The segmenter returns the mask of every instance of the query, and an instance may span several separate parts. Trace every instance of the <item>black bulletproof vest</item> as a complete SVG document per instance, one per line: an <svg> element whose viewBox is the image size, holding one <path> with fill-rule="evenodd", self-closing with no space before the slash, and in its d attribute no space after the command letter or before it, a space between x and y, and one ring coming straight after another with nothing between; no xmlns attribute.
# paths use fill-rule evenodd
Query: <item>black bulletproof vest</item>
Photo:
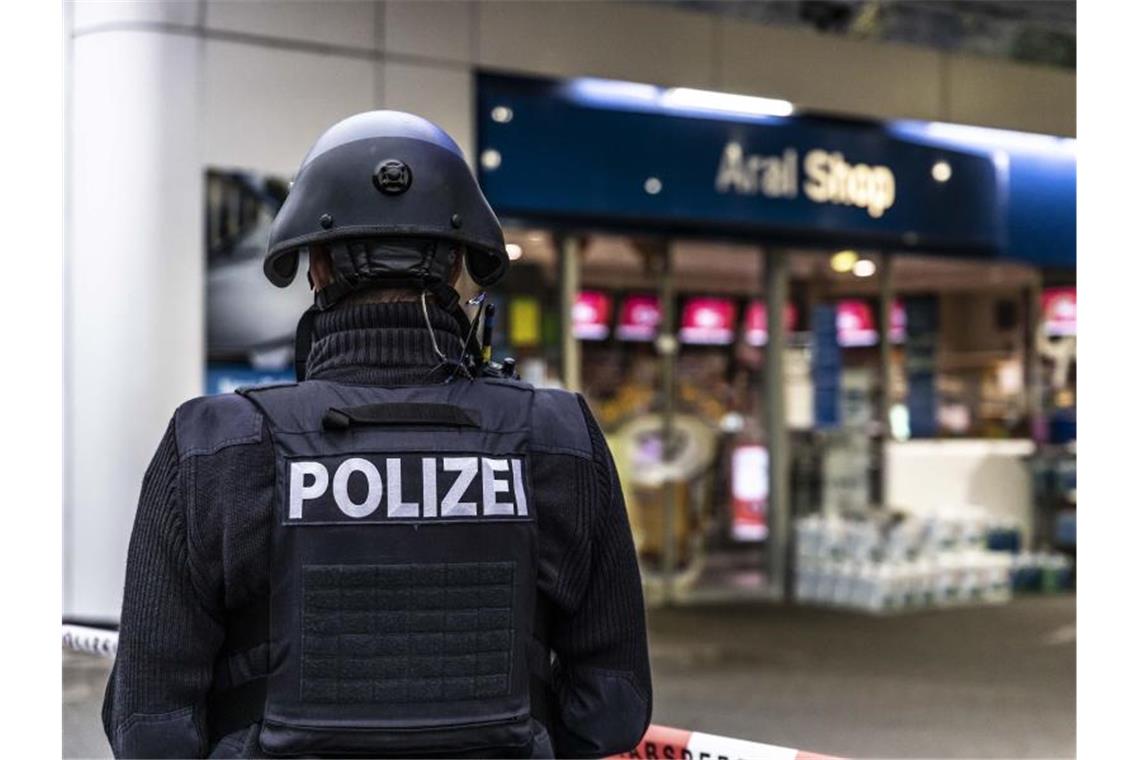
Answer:
<svg viewBox="0 0 1140 760"><path fill-rule="evenodd" d="M314 381L242 392L266 415L276 452L276 502L272 538L268 678L260 741L263 751L278 755L450 755L527 756L531 746L530 668L536 588L537 538L528 467L533 390L516 382L485 380L419 387L383 388Z"/></svg>

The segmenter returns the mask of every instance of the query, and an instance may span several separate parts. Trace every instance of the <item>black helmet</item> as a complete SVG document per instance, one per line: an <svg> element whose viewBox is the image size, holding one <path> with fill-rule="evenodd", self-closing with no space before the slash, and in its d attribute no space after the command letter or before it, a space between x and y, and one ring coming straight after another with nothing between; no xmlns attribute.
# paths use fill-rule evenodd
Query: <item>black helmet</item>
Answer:
<svg viewBox="0 0 1140 760"><path fill-rule="evenodd" d="M412 114L386 110L361 113L342 120L320 136L303 161L287 197L272 226L263 272L278 287L288 286L297 273L299 252L314 243L329 246L337 281L317 294L322 309L355 288L386 283L402 287L414 282L433 290L445 287L458 243L466 247L467 269L476 283L487 287L505 275L508 263L501 227L478 186L460 148L448 134L432 122Z"/></svg>

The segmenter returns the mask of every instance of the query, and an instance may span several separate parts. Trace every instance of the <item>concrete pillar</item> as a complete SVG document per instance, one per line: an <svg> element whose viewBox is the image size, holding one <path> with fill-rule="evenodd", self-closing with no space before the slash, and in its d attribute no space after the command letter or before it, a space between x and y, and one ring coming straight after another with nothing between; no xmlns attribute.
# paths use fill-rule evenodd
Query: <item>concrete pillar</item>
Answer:
<svg viewBox="0 0 1140 760"><path fill-rule="evenodd" d="M1042 278L1040 272L1035 272L1031 283L1022 292L1024 314L1023 339L1025 343L1023 374L1027 402L1026 407L1030 436L1037 445L1035 466L1043 466L1041 456L1046 450L1041 447L1049 441L1049 417L1052 410L1052 390L1045 376L1040 353L1037 346L1037 332L1043 316L1041 310ZM1029 539L1029 547L1033 550L1050 546L1052 541L1053 515L1049 505L1035 495L1032 530Z"/></svg>
<svg viewBox="0 0 1140 760"><path fill-rule="evenodd" d="M879 343L878 369L880 385L879 424L880 433L878 457L879 461L879 502L881 507L890 508L889 497L888 449L891 438L890 413L891 387L891 364L892 344L890 335L892 306L894 299L893 256L884 252L880 257L879 267L878 320L880 338Z"/></svg>
<svg viewBox="0 0 1140 760"><path fill-rule="evenodd" d="M581 239L571 236L566 236L559 239L559 258L561 291L560 298L562 333L562 380L565 388L572 391L581 391L581 370L580 347L578 341L573 334L573 309L577 294L580 288L580 263Z"/></svg>
<svg viewBox="0 0 1140 760"><path fill-rule="evenodd" d="M70 103L65 338L65 547L64 614L75 618L116 619L119 613L128 540L144 471L177 404L201 393L203 373L203 188L198 135L201 42L193 36L169 34L135 23L141 10L156 10L146 3L100 4L100 24L76 25L70 44ZM169 4L162 8L193 12L193 4Z"/></svg>
<svg viewBox="0 0 1140 760"><path fill-rule="evenodd" d="M662 417L663 461L669 463L674 460L677 449L675 435L677 396L677 368L679 347L676 308L676 292L674 240L661 245L657 254L660 258L659 299L661 306L661 324L657 347L661 362L661 387L663 400ZM675 601L675 577L677 573L677 525L678 501L680 482L670 481L664 484L662 534L662 565L664 601L668 605Z"/></svg>
<svg viewBox="0 0 1140 760"><path fill-rule="evenodd" d="M1023 381L1026 389L1027 403L1027 414L1029 421L1031 437L1040 444L1047 440L1048 430L1047 418L1049 411L1049 391L1041 362L1041 357L1037 347L1037 333L1042 317L1041 307L1042 285L1042 278L1039 272L1035 272L1030 284L1022 292L1024 314L1023 339L1025 343L1025 357Z"/></svg>
<svg viewBox="0 0 1140 760"><path fill-rule="evenodd" d="M765 250L764 275L764 289L769 338L767 346L763 390L769 457L769 520L770 528L768 540L769 578L774 597L786 600L792 597L792 573L789 567L791 529L790 490L790 454L786 421L784 359L786 344L786 330L784 315L788 292L788 253L778 247Z"/></svg>

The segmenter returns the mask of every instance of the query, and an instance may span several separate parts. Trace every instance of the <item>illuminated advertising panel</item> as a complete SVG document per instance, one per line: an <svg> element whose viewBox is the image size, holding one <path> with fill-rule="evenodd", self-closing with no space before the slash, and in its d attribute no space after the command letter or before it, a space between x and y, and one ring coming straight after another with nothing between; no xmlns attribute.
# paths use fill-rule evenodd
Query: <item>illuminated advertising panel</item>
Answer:
<svg viewBox="0 0 1140 760"><path fill-rule="evenodd" d="M732 455L732 472L731 476L733 508L732 533L737 541L760 541L766 538L768 531L766 516L769 487L769 461L766 447L759 445L742 445L735 448Z"/></svg>
<svg viewBox="0 0 1140 760"><path fill-rule="evenodd" d="M576 339L592 341L606 339L609 334L612 309L612 299L610 295L599 291L580 291L577 296L572 310L573 334Z"/></svg>
<svg viewBox="0 0 1140 760"><path fill-rule="evenodd" d="M890 320L891 324L890 329L890 339L892 343L899 344L905 342L906 334L906 311L901 301L896 299L892 303Z"/></svg>
<svg viewBox="0 0 1140 760"><path fill-rule="evenodd" d="M836 317L836 323L839 345L846 348L873 346L878 342L878 335L875 326L873 311L869 302L861 300L850 299L841 301L837 304Z"/></svg>
<svg viewBox="0 0 1140 760"><path fill-rule="evenodd" d="M870 302L857 299L842 300L837 304L836 323L839 345L847 348L864 347L876 345L879 339L874 310ZM901 344L906 340L906 314L902 301L896 300L892 303L890 322L890 339L892 343Z"/></svg>
<svg viewBox="0 0 1140 760"><path fill-rule="evenodd" d="M736 307L734 302L727 298L697 297L688 299L683 305L679 336L682 343L701 345L727 345L733 343L736 318Z"/></svg>
<svg viewBox="0 0 1140 760"><path fill-rule="evenodd" d="M745 314L745 336L748 343L753 346L763 346L767 344L768 340L767 315L765 302L761 300L752 300L747 307ZM797 318L796 310L794 304L788 303L785 307L784 315L785 331L790 332L795 329Z"/></svg>
<svg viewBox="0 0 1140 760"><path fill-rule="evenodd" d="M658 296L651 294L634 294L626 297L622 303L616 329L616 336L619 340L644 342L654 340L658 332L662 316L662 312Z"/></svg>
<svg viewBox="0 0 1140 760"><path fill-rule="evenodd" d="M1076 335L1077 325L1077 293L1075 287L1055 287L1043 289L1041 300L1042 320L1044 321L1046 334L1051 337L1068 336Z"/></svg>

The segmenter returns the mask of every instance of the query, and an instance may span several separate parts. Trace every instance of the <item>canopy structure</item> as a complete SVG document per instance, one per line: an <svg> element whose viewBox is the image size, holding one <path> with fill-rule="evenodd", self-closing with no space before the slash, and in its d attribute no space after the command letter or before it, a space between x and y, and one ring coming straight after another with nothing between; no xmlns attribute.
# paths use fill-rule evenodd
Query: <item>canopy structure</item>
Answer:
<svg viewBox="0 0 1140 760"><path fill-rule="evenodd" d="M547 80L480 73L478 80L478 132L480 183L499 216L533 222L683 235L719 236L816 245L868 245L899 252L916 251L1019 260L1042 266L1075 267L1075 140L933 122L848 120L798 113L793 104L780 100L601 79Z"/></svg>

